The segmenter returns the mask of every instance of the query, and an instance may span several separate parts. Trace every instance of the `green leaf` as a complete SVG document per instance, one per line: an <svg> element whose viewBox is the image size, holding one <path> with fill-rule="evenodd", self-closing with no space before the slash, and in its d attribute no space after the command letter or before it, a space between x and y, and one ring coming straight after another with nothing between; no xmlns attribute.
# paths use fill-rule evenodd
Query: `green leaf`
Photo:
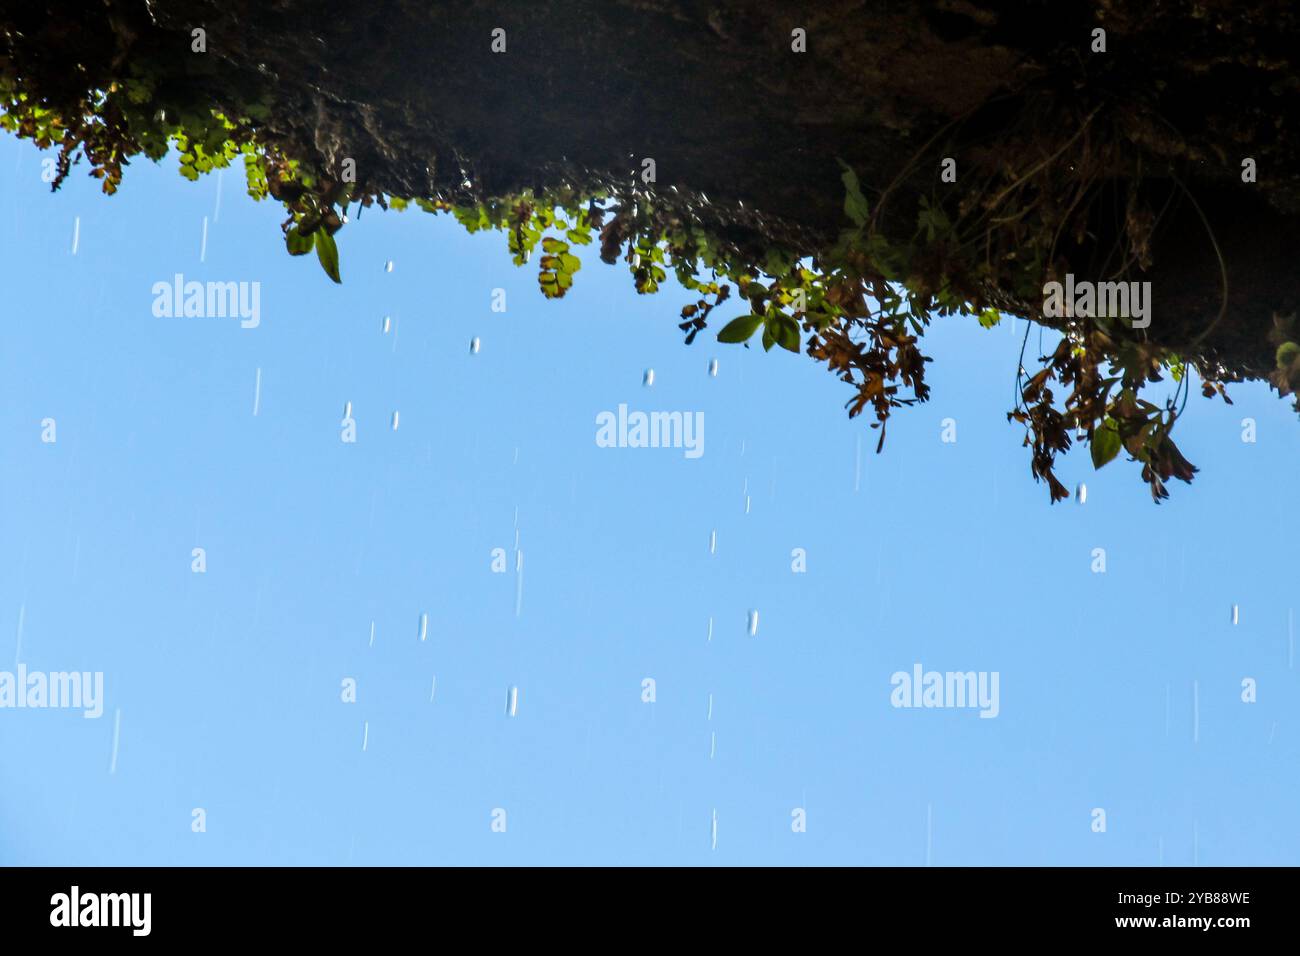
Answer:
<svg viewBox="0 0 1300 956"><path fill-rule="evenodd" d="M1287 341L1278 347L1276 354L1276 364L1279 369L1284 369L1289 367L1297 356L1300 356L1300 345L1292 341Z"/></svg>
<svg viewBox="0 0 1300 956"><path fill-rule="evenodd" d="M1119 432L1113 420L1107 419L1100 428L1095 431L1091 443L1091 456L1095 469L1100 469L1118 455L1122 444Z"/></svg>
<svg viewBox="0 0 1300 956"><path fill-rule="evenodd" d="M318 230L315 234L315 248L322 267L328 276L336 283L342 284L339 269L339 256L337 246L333 237L323 230Z"/></svg>
<svg viewBox="0 0 1300 956"><path fill-rule="evenodd" d="M849 219L856 225L862 227L867 223L869 209L867 201L861 191L860 183L855 171L841 160L840 165L844 171L841 177L846 191L844 210Z"/></svg>
<svg viewBox="0 0 1300 956"><path fill-rule="evenodd" d="M791 317L782 314L777 316L767 325L775 342L791 352L799 353L801 345L801 337L798 323Z"/></svg>
<svg viewBox="0 0 1300 956"><path fill-rule="evenodd" d="M290 255L295 256L303 255L311 251L315 242L315 235L303 236L295 225L286 232L285 239L287 248Z"/></svg>
<svg viewBox="0 0 1300 956"><path fill-rule="evenodd" d="M920 201L922 209L918 212L918 229L924 229L927 235L927 240L933 242L937 235L941 235L950 231L950 222L941 206L931 206L927 197L922 196Z"/></svg>
<svg viewBox="0 0 1300 956"><path fill-rule="evenodd" d="M981 327L988 329L997 326L1000 322L1001 315L996 308L990 307L980 312L978 316L978 320Z"/></svg>
<svg viewBox="0 0 1300 956"><path fill-rule="evenodd" d="M718 332L717 338L719 342L728 343L739 343L744 342L751 338L754 333L763 322L763 316L751 314L736 318Z"/></svg>
<svg viewBox="0 0 1300 956"><path fill-rule="evenodd" d="M546 298L557 298L564 295L565 288L560 285L559 278L562 273L550 272L541 272L538 279L541 290Z"/></svg>

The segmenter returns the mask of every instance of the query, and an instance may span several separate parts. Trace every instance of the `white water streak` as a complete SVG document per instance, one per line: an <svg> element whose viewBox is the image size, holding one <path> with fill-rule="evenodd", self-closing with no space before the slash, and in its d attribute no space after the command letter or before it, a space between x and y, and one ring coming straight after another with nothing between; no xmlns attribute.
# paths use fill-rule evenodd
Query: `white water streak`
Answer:
<svg viewBox="0 0 1300 956"><path fill-rule="evenodd" d="M19 662L21 654L25 617L25 602L20 605L20 610L18 618L16 647L15 658L15 669Z"/></svg>
<svg viewBox="0 0 1300 956"><path fill-rule="evenodd" d="M120 739L121 713L120 708L115 709L112 749L109 772L113 776L116 772Z"/></svg>
<svg viewBox="0 0 1300 956"><path fill-rule="evenodd" d="M1199 681L1193 681L1193 740L1194 744L1199 744Z"/></svg>

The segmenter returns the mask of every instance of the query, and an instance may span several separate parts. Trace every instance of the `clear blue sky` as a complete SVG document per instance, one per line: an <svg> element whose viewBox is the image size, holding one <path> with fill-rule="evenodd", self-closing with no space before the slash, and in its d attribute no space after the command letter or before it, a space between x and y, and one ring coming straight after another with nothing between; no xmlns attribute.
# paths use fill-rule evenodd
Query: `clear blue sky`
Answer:
<svg viewBox="0 0 1300 956"><path fill-rule="evenodd" d="M250 201L237 170L199 183L139 161L111 199L79 170L51 196L32 146L0 138L0 223L8 276L0 344L0 669L104 671L105 716L58 710L0 710L0 862L12 864L825 864L1157 864L1299 864L1300 715L1288 644L1288 610L1297 603L1291 485L1300 464L1300 421L1260 384L1232 388L1234 407L1193 396L1179 436L1202 475L1157 508L1125 459L1094 475L1084 449L1067 459L1062 477L1089 482L1088 503L1050 506L1006 417L1020 338L1011 328L940 319L926 341L934 400L895 416L884 454L873 455L875 433L844 416L849 390L808 358L680 339L680 289L638 298L626 274L588 255L566 300L544 301L532 267L514 268L499 234L468 236L450 218L371 211L339 233L344 285L330 284L314 260L284 254L278 205ZM927 669L1000 672L1000 714L892 708L890 676L919 662ZM154 318L151 286L180 272L188 279L261 282L261 327L243 331L233 319ZM594 416L623 402L635 409L705 412L705 453L596 447ZM358 443L339 441L344 403L353 403ZM516 529L524 567L519 615L514 555ZM1244 416L1258 420L1258 443L1240 441ZM1241 702L1242 678L1258 681L1258 703ZM507 313L490 311L492 288L507 289ZM192 548L206 548L207 573L191 573ZM1091 573L1094 547L1107 549L1107 574ZM504 715L509 686L521 688L517 717ZM43 418L57 420L57 444L41 443ZM510 554L507 574L490 572L496 547ZM345 677L358 680L358 702L340 702ZM791 573L794 547L807 550L807 574ZM794 807L807 808L807 833L791 832ZM1199 682L1199 742L1193 742L1193 682ZM1092 833L1092 808L1107 810L1107 833ZM957 443L940 442L945 417L957 419ZM207 833L190 832L194 807L206 809ZM496 807L508 812L505 834L490 830ZM656 680L657 702L641 702L645 677ZM116 771L110 771L116 713L121 712Z"/></svg>

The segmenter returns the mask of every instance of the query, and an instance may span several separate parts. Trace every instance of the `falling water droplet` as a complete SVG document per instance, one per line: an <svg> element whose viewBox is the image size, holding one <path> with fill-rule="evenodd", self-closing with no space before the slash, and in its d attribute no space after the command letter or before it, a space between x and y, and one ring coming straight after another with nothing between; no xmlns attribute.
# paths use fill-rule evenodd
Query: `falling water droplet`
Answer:
<svg viewBox="0 0 1300 956"><path fill-rule="evenodd" d="M508 688L506 703L506 715L512 718L517 716L518 700L518 687L513 685Z"/></svg>
<svg viewBox="0 0 1300 956"><path fill-rule="evenodd" d="M253 414L255 417L259 415L260 407L260 394L261 380L262 376L260 367L256 368L255 393L253 408Z"/></svg>
<svg viewBox="0 0 1300 956"><path fill-rule="evenodd" d="M351 418L352 408L352 403L349 401L345 401L344 416L345 419Z"/></svg>
<svg viewBox="0 0 1300 956"><path fill-rule="evenodd" d="M74 232L71 252L74 256L77 254L79 246L80 224L80 219L79 216L74 219Z"/></svg>
<svg viewBox="0 0 1300 956"><path fill-rule="evenodd" d="M1087 487L1085 483L1081 483L1077 486L1076 493L1076 499L1078 504L1082 505L1086 503L1087 495Z"/></svg>
<svg viewBox="0 0 1300 956"><path fill-rule="evenodd" d="M470 350L471 354L479 354L481 343L479 337L474 337L470 344Z"/></svg>
<svg viewBox="0 0 1300 956"><path fill-rule="evenodd" d="M522 601L523 579L523 554L522 550L516 549L516 589L515 618L521 617Z"/></svg>
<svg viewBox="0 0 1300 956"><path fill-rule="evenodd" d="M362 749L364 753L368 748L368 721L364 722L363 735L363 745Z"/></svg>
<svg viewBox="0 0 1300 956"><path fill-rule="evenodd" d="M716 732L711 732L710 760L714 759L716 752Z"/></svg>
<svg viewBox="0 0 1300 956"><path fill-rule="evenodd" d="M392 323L391 316L386 316L383 317L382 330L383 334L387 334L391 331Z"/></svg>
<svg viewBox="0 0 1300 956"><path fill-rule="evenodd" d="M1199 744L1199 681L1193 681L1193 740L1194 744Z"/></svg>
<svg viewBox="0 0 1300 956"><path fill-rule="evenodd" d="M428 621L428 616L427 612L421 614L419 625L419 640L423 642L427 639Z"/></svg>
<svg viewBox="0 0 1300 956"><path fill-rule="evenodd" d="M375 634L375 622L372 620L370 624L370 631L369 646L373 647Z"/></svg>
<svg viewBox="0 0 1300 956"><path fill-rule="evenodd" d="M121 716L120 708L116 708L114 716L114 724L111 755L109 772L111 776L116 773L120 738Z"/></svg>
<svg viewBox="0 0 1300 956"><path fill-rule="evenodd" d="M717 377L718 371L718 361L716 358L710 360L708 371L709 377Z"/></svg>
<svg viewBox="0 0 1300 956"><path fill-rule="evenodd" d="M708 696L708 708L707 719L711 721L712 717L713 709L713 695L710 693Z"/></svg>
<svg viewBox="0 0 1300 956"><path fill-rule="evenodd" d="M385 265L385 271L390 274L393 270L394 264L392 260L388 260Z"/></svg>
<svg viewBox="0 0 1300 956"><path fill-rule="evenodd" d="M392 419L391 424L392 430L396 431L399 426L399 412L395 410L392 415Z"/></svg>
<svg viewBox="0 0 1300 956"><path fill-rule="evenodd" d="M1232 605L1231 614L1232 624L1236 626L1239 622L1239 607L1236 603Z"/></svg>
<svg viewBox="0 0 1300 956"><path fill-rule="evenodd" d="M717 811L715 808L712 812L711 833L711 849L715 851L717 846L718 824L718 816Z"/></svg>
<svg viewBox="0 0 1300 956"><path fill-rule="evenodd" d="M643 387L653 387L655 374L653 369L647 369L644 374L643 379Z"/></svg>
<svg viewBox="0 0 1300 956"><path fill-rule="evenodd" d="M710 615L708 622L707 641L711 642L713 631L713 619Z"/></svg>
<svg viewBox="0 0 1300 956"><path fill-rule="evenodd" d="M748 613L748 632L750 636L756 636L759 622L759 615L757 610L751 610Z"/></svg>
<svg viewBox="0 0 1300 956"><path fill-rule="evenodd" d="M751 498L747 494L745 505L745 514L750 514L751 508Z"/></svg>
<svg viewBox="0 0 1300 956"><path fill-rule="evenodd" d="M711 531L709 548L710 554L714 554L716 551L716 531Z"/></svg>

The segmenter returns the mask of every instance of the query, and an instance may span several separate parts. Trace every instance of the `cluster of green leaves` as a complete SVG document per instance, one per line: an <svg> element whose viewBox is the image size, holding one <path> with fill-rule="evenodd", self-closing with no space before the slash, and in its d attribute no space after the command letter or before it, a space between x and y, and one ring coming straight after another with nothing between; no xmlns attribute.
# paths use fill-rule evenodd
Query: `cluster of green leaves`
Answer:
<svg viewBox="0 0 1300 956"><path fill-rule="evenodd" d="M522 267L538 252L538 286L547 298L562 298L582 266L576 248L598 242L602 261L625 263L638 294L655 294L671 274L697 297L680 310L688 344L707 327L712 311L735 296L745 309L720 326L719 342L745 345L761 332L762 347L809 353L856 390L847 405L851 417L871 407L882 448L891 411L929 398L919 342L934 315L970 314L986 329L999 324L1000 312L980 291L997 287L1037 296L1055 243L1026 227L1040 211L1019 176L980 210L949 210L939 201L922 195L911 236L885 236L854 170L841 163L846 225L830 247L804 252L773 243L742 248L706 226L682 203L635 191L559 189L458 204L439 198L385 196L288 156L258 140L256 129L268 106L254 101L240 117L196 111L165 96L145 61L135 61L128 77L88 96L71 115L30 100L13 78L0 73L0 127L59 152L57 187L83 157L108 194L115 191L130 157L142 154L157 162L175 147L181 175L191 180L242 159L250 197L282 202L288 215L281 227L289 255L315 254L328 278L341 283L337 234L352 204L450 214L468 231L504 231L512 261ZM1184 360L1085 320L1020 388L1020 402L1009 417L1025 425L1033 476L1047 481L1053 502L1069 495L1054 473L1055 456L1071 446L1070 430L1087 433L1095 468L1103 467L1125 449L1139 463L1157 501L1170 477L1189 480L1194 472L1169 437L1178 414L1171 401L1162 408L1140 398L1139 391L1166 370L1184 387ZM1277 385L1294 390L1300 383L1300 346L1288 338L1278 347ZM1055 380L1075 388L1057 409L1050 383ZM1013 228L999 231L983 224L995 208ZM1208 380L1202 390L1223 394L1222 385Z"/></svg>
<svg viewBox="0 0 1300 956"><path fill-rule="evenodd" d="M248 115L230 119L218 111L195 109L183 90L171 89L161 79L162 70L146 58L133 58L126 67L128 73L105 88L88 90L74 107L57 110L33 97L10 71L0 71L0 127L32 141L41 149L58 148L57 174L51 186L57 191L74 165L85 160L106 194L113 194L120 185L124 167L138 154L158 162L174 147L180 156L180 174L191 180L214 169L225 168L240 156L255 174L250 176L250 193L257 195L255 182L267 150L256 143L251 123L269 115L267 104L254 101L245 108Z"/></svg>
<svg viewBox="0 0 1300 956"><path fill-rule="evenodd" d="M539 288L547 298L562 298L572 286L574 277L581 267L581 261L572 251L574 246L589 245L593 240L592 216L599 214L599 197L581 197L573 190L561 190L540 199L530 191L504 200L491 200L475 205L455 205L442 201L415 200L428 212L449 212L470 233L486 230L505 231L508 237L508 248L513 262L519 267L527 263L540 245L542 253L538 278ZM408 207L409 201L389 198L388 203L393 209L402 210Z"/></svg>
<svg viewBox="0 0 1300 956"><path fill-rule="evenodd" d="M233 119L215 110L196 110L182 94L164 94L161 73L147 58L133 58L127 66L128 74L105 89L89 91L72 111L56 111L32 98L13 75L0 70L0 128L33 141L38 148L59 150L52 189L58 191L73 167L84 159L106 194L116 193L130 159L140 154L156 162L175 149L180 175L190 181L242 159L249 195L257 201L271 196L283 202L291 215L285 229L286 246L293 256L316 250L323 270L336 282L340 281L337 246L332 236L342 224L342 215L332 207L346 208L349 196L332 183L318 184L318 177L296 160L286 158L256 138L254 123L269 116L268 104L254 100L245 106L245 115Z"/></svg>
<svg viewBox="0 0 1300 956"><path fill-rule="evenodd" d="M1026 150L1007 149L1016 159L1001 162L982 185L956 193L920 195L915 232L903 242L875 228L887 189L863 235L851 239L883 273L906 289L907 307L898 308L919 335L927 314L974 313L983 328L999 324L999 310L982 296L985 290L997 290L1001 299L1020 302L1037 319L1044 281L1059 264L1058 251L1063 235L1081 243L1087 230L1090 203L1095 202L1108 169L1114 169L1118 138L1099 134L1071 151L1097 115L1095 110L1078 122L1077 131L1045 159L1031 147L1039 132L1025 124ZM1077 436L1089 443L1094 468L1104 467L1123 450L1142 466L1141 473L1157 503L1167 496L1170 477L1190 482L1196 470L1182 455L1171 435L1182 409L1176 398L1188 388L1188 367L1197 367L1203 395L1228 397L1216 371L1151 343L1118 321L1079 318L1060 330L1064 336L1036 374L1017 373L1017 405L1007 416L1025 426L1025 445L1032 448L1031 474L1046 483L1053 503L1070 495L1055 473L1056 456L1068 450ZM1138 190L1130 184L1119 260L1148 267L1154 216L1139 200ZM869 214L855 177L845 169L846 216L858 225ZM1141 397L1140 391L1162 379L1167 372L1179 386L1161 407ZM1050 386L1055 381L1073 387L1059 398Z"/></svg>
<svg viewBox="0 0 1300 956"><path fill-rule="evenodd" d="M748 341L759 328L763 329L762 343L765 350L770 350L774 344L797 354L801 349L801 335L798 323L772 303L763 314L749 314L734 319L717 334L718 341L725 343L739 343ZM747 286L741 286L742 297Z"/></svg>
<svg viewBox="0 0 1300 956"><path fill-rule="evenodd" d="M1270 333L1270 341L1276 345L1275 360L1275 368L1269 376L1269 380L1278 390L1281 395L1296 394L1295 408L1300 412L1300 344L1297 340L1300 336L1300 331L1296 330L1297 316L1294 312L1287 315L1275 314L1273 318L1273 328Z"/></svg>
<svg viewBox="0 0 1300 956"><path fill-rule="evenodd" d="M1197 469L1184 458L1171 436L1180 412L1174 397L1159 406L1140 397L1145 385L1162 381L1162 372L1176 366L1181 387L1188 385L1180 361L1145 343L1115 340L1092 323L1080 322L1079 330L1062 339L1051 355L1043 357L1044 366L1020 386L1021 403L1007 417L1026 426L1025 444L1032 447L1031 473L1048 484L1052 500L1066 499L1070 493L1054 474L1055 457L1071 447L1071 430L1086 432L1094 468L1100 469L1125 451L1142 466L1142 477L1156 502L1168 497L1167 481L1172 477L1189 483ZM1058 409L1050 383L1055 381L1072 388ZM1221 383L1204 382L1205 394L1218 394L1229 401Z"/></svg>
<svg viewBox="0 0 1300 956"><path fill-rule="evenodd" d="M289 212L289 217L282 225L287 249L291 256L305 255L314 249L321 267L329 278L336 283L341 283L339 254L334 235L344 224L354 188L352 184L315 176L293 163L287 163L281 175L273 175L267 182L268 193L281 201Z"/></svg>
<svg viewBox="0 0 1300 956"><path fill-rule="evenodd" d="M759 333L765 350L777 345L792 352L806 351L856 387L859 395L848 404L851 417L871 406L884 441L884 425L893 409L925 400L929 391L923 380L924 358L916 345L932 312L968 311L968 307L945 287L938 297L904 289L897 281L904 273L883 273L863 252L867 205L851 169L844 173L850 185L846 207L853 224L828 253L802 257L793 250L766 244L760 259L708 229L684 205L636 191L586 194L570 189L492 199L470 206L437 201L421 204L428 212L450 212L467 231L495 230L505 233L514 264L523 266L540 246L538 283L545 296L557 298L566 294L581 263L572 248L599 240L600 258L607 263L625 262L638 294L655 294L671 272L679 284L699 297L681 308L681 327L689 344L707 325L711 312L735 293L747 310L724 325L717 337L722 342L743 343ZM406 209L410 202L388 199L391 208Z"/></svg>

